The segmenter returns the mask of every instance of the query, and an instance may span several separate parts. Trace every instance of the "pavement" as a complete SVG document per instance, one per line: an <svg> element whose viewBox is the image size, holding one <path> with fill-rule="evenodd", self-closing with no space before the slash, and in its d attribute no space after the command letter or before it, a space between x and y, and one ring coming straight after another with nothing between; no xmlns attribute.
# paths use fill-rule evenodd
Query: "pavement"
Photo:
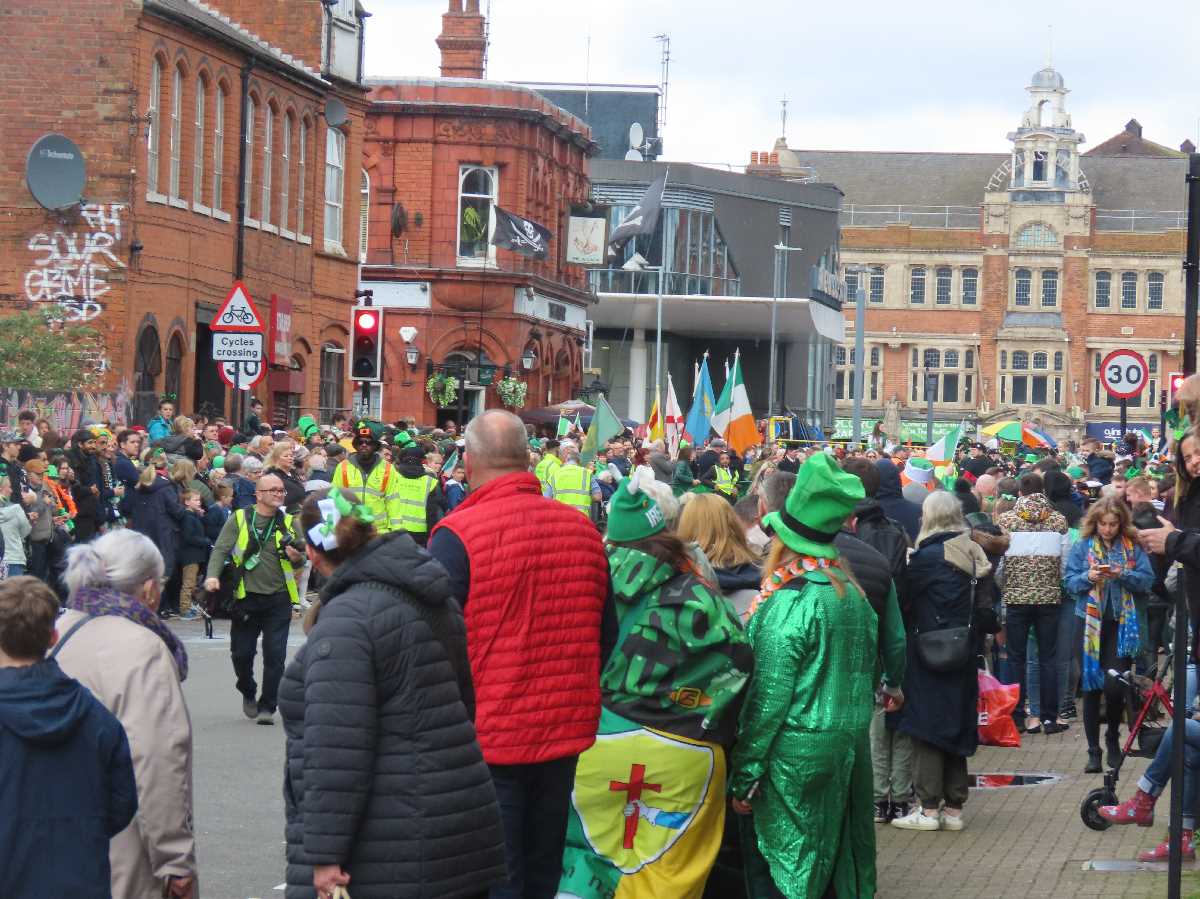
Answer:
<svg viewBox="0 0 1200 899"><path fill-rule="evenodd" d="M1080 820L1079 805L1088 791L1103 784L1099 775L1084 775L1085 741L1078 721L1064 734L1024 736L1021 749L982 747L969 763L970 773L1050 773L1062 778L1049 784L992 789L972 788L964 814L966 828L960 832L918 833L877 824L879 899L907 899L914 896L949 896L958 899L1019 899L1089 897L1166 897L1165 865L1118 873L1090 869L1110 862L1131 863L1139 852L1165 838L1170 797L1159 801L1154 828L1115 827L1103 832L1088 830ZM201 624L172 622L190 652L190 676L183 686L193 722L195 803L201 894L205 899L266 899L283 896L284 854L282 784L285 741L281 723L263 727L243 717L229 658L228 621L217 621L214 640L205 640ZM1124 767L1117 794L1126 798L1147 761L1133 758ZM1184 897L1200 897L1200 868L1185 862ZM304 641L299 622L294 622L289 639L289 657Z"/></svg>

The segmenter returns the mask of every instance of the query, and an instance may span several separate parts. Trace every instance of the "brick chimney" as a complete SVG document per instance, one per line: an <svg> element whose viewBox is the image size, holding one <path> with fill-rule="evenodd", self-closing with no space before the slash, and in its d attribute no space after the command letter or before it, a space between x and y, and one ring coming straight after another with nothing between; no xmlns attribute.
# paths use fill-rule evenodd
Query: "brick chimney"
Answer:
<svg viewBox="0 0 1200 899"><path fill-rule="evenodd" d="M1135 119L1131 119L1125 126L1125 131L1136 136L1141 139L1143 128L1140 123Z"/></svg>
<svg viewBox="0 0 1200 899"><path fill-rule="evenodd" d="M448 12L443 15L442 32L436 41L441 53L441 76L446 77L482 79L483 75L483 63L486 46L484 34L484 19L479 10L479 0L465 0L465 10L463 0L449 0Z"/></svg>
<svg viewBox="0 0 1200 899"><path fill-rule="evenodd" d="M1189 139L1185 139L1180 146L1180 151L1189 154L1196 152L1196 145Z"/></svg>

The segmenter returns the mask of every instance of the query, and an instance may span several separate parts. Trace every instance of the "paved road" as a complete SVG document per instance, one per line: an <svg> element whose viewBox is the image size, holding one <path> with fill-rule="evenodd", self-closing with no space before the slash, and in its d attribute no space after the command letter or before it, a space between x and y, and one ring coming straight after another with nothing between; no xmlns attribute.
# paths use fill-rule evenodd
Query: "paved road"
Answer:
<svg viewBox="0 0 1200 899"><path fill-rule="evenodd" d="M1063 776L1055 785L972 791L965 813L967 828L961 833L912 833L885 826L878 828L879 896L886 899L931 895L971 899L1019 899L1089 897L1165 897L1165 874L1153 871L1106 873L1083 869L1095 861L1128 861L1164 837L1169 802L1159 803L1159 819L1151 830L1127 826L1098 833L1083 827L1077 808L1086 791L1099 784L1099 776L1083 776L1084 739L1078 723L1063 735L1026 737L1022 749L983 748L970 763L971 772L1050 772ZM204 640L201 625L175 625L188 647L192 670L185 687L195 731L195 778L199 857L203 899L267 899L281 895L284 865L283 816L281 792L284 737L281 726L260 727L242 716L228 655L228 622L217 622L217 640ZM1146 762L1137 759L1128 764L1119 795L1127 796ZM1200 876L1192 872L1183 895L1200 895ZM293 624L288 655L304 642L298 623Z"/></svg>

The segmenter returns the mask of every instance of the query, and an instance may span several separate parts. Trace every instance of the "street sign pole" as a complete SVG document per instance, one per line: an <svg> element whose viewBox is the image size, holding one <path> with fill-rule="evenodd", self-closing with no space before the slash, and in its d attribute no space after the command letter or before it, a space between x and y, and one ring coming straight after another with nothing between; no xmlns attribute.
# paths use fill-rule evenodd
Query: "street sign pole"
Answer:
<svg viewBox="0 0 1200 899"><path fill-rule="evenodd" d="M1128 401L1126 398L1122 398L1120 402L1120 430L1123 439L1127 430L1127 411Z"/></svg>

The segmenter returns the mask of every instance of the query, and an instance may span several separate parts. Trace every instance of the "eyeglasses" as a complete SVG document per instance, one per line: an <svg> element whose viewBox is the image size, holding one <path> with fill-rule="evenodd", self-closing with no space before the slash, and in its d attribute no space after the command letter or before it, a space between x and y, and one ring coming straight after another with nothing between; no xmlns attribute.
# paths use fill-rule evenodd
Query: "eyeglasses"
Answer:
<svg viewBox="0 0 1200 899"><path fill-rule="evenodd" d="M260 488L256 491L261 494L272 494L277 493L281 494L286 492L284 488Z"/></svg>

